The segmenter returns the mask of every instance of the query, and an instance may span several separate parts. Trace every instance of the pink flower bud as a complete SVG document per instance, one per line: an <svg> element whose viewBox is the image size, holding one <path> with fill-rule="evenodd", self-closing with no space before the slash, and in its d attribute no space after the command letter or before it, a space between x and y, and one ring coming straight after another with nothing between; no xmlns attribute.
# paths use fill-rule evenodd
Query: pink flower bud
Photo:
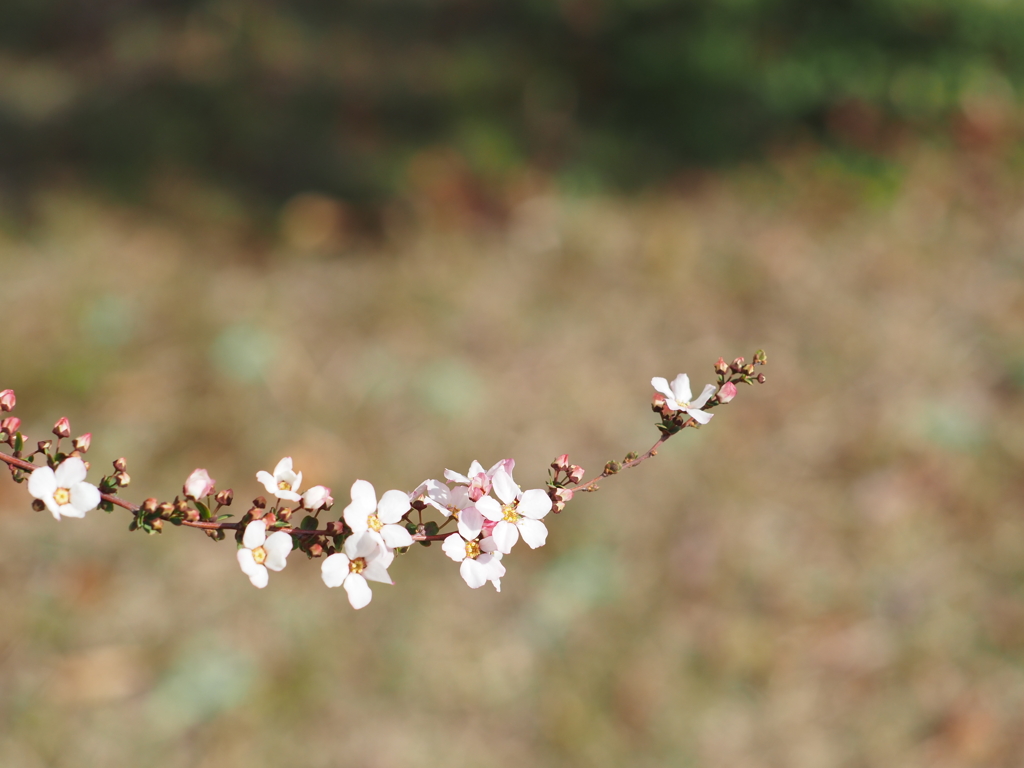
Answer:
<svg viewBox="0 0 1024 768"><path fill-rule="evenodd" d="M316 511L320 509L332 506L334 501L331 495L331 489L324 486L318 485L310 488L302 495L302 506L309 511Z"/></svg>
<svg viewBox="0 0 1024 768"><path fill-rule="evenodd" d="M555 501L564 503L570 501L573 497L574 493L572 489L564 488L559 488L554 490L553 496Z"/></svg>
<svg viewBox="0 0 1024 768"><path fill-rule="evenodd" d="M653 412L659 413L663 413L667 402L665 396L660 393L655 393L652 397L651 407Z"/></svg>
<svg viewBox="0 0 1024 768"><path fill-rule="evenodd" d="M724 358L720 357L716 363L714 367L715 372L720 375L724 375L728 372L729 368L728 364L725 362Z"/></svg>
<svg viewBox="0 0 1024 768"><path fill-rule="evenodd" d="M720 389L718 393L718 398L721 403L728 403L737 395L737 388L733 382L726 382Z"/></svg>
<svg viewBox="0 0 1024 768"><path fill-rule="evenodd" d="M552 463L551 466L556 472L568 470L568 454L563 454L555 459Z"/></svg>
<svg viewBox="0 0 1024 768"><path fill-rule="evenodd" d="M75 450L76 450L82 453L86 453L91 445L91 433L87 433L74 439L73 443Z"/></svg>
<svg viewBox="0 0 1024 768"><path fill-rule="evenodd" d="M16 402L15 392L11 389L6 389L0 392L0 411L8 412L14 409Z"/></svg>
<svg viewBox="0 0 1024 768"><path fill-rule="evenodd" d="M65 417L61 417L56 423L52 431L57 437L62 438L70 437L70 427L68 419Z"/></svg>
<svg viewBox="0 0 1024 768"><path fill-rule="evenodd" d="M188 477L183 487L183 492L186 497L194 500L198 500L207 496L213 492L215 487L215 481L209 475L208 470L201 468L197 468Z"/></svg>
<svg viewBox="0 0 1024 768"><path fill-rule="evenodd" d="M482 538L486 538L492 535L493 531L495 527L499 521L491 521L485 519L482 525Z"/></svg>
<svg viewBox="0 0 1024 768"><path fill-rule="evenodd" d="M583 468L577 465L572 465L568 471L569 480L574 483L579 483L583 478L585 471Z"/></svg>
<svg viewBox="0 0 1024 768"><path fill-rule="evenodd" d="M233 501L233 490L229 488L230 489L223 490L217 493L215 498L218 504L225 506L230 506Z"/></svg>
<svg viewBox="0 0 1024 768"><path fill-rule="evenodd" d="M19 417L8 417L0 421L0 430L8 435L12 435L17 432L20 427L21 421Z"/></svg>

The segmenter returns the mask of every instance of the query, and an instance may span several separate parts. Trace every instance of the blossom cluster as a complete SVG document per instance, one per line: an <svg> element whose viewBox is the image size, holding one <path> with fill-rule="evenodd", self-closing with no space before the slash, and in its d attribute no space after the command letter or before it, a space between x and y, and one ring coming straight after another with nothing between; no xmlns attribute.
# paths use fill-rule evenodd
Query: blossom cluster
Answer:
<svg viewBox="0 0 1024 768"><path fill-rule="evenodd" d="M61 440L70 439L70 423L62 417L52 430L57 440L43 439L29 455L18 417L0 419L0 441L14 450L0 455L17 482L25 481L35 509L49 511L55 519L81 518L97 507L109 512L119 505L134 514L129 529L159 534L166 524L203 529L215 541L234 531L239 569L257 589L268 586L270 571L283 571L293 550L321 560L321 579L327 587L344 587L350 604L358 610L373 600L370 582L393 584L389 571L397 556L413 546L440 542L442 552L458 565L461 578L473 590L489 583L500 593L506 560L521 539L530 549L545 546L548 534L545 517L559 513L579 493L596 491L601 480L653 457L659 445L681 429L709 424L713 409L734 399L738 383L764 383L764 374L754 375L754 366L767 363L760 350L749 365L741 357L728 364L720 358L714 369L719 380L694 397L686 373L672 379L653 377L652 409L661 416L659 440L643 455L631 452L621 461L609 461L599 475L584 483L585 470L562 455L553 461L546 486L524 490L514 479L515 460L503 458L488 469L475 460L464 474L446 468L442 479L427 479L411 492L393 489L379 495L370 482L356 479L349 491L350 500L337 520L324 520L334 505L331 489L319 484L303 490L303 473L295 470L291 456L282 458L272 472L258 471L255 478L268 495L257 497L237 521L224 511L235 499L232 489L216 492L216 482L205 468L197 468L185 479L181 495L166 503L150 497L137 506L115 495L130 482L124 458L114 461L113 470L95 485L86 481L90 466L84 457L91 445L91 433L73 439L69 451L61 451ZM0 391L0 411L11 412L17 403L12 389ZM46 464L34 465L38 455Z"/></svg>

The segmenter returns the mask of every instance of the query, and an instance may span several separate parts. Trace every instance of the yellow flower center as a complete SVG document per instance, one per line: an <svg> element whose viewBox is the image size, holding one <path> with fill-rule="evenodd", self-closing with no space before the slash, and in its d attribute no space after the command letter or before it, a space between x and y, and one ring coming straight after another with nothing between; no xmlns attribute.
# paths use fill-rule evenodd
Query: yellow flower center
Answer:
<svg viewBox="0 0 1024 768"><path fill-rule="evenodd" d="M284 481L279 481L277 485L279 490L288 491L292 491L292 486L288 482Z"/></svg>
<svg viewBox="0 0 1024 768"><path fill-rule="evenodd" d="M466 555L468 558L475 559L481 554L481 551L478 542L474 541L470 541L466 543Z"/></svg>
<svg viewBox="0 0 1024 768"><path fill-rule="evenodd" d="M58 488L54 491L53 498L57 504L62 506L70 503L70 493L69 489L63 488Z"/></svg>
<svg viewBox="0 0 1024 768"><path fill-rule="evenodd" d="M254 561L258 564L263 564L267 557L267 553L264 547L260 546L253 549L252 553Z"/></svg>
<svg viewBox="0 0 1024 768"><path fill-rule="evenodd" d="M369 516L367 520L368 527L372 530L378 532L385 526L380 520L377 514L375 513Z"/></svg>
<svg viewBox="0 0 1024 768"><path fill-rule="evenodd" d="M354 559L350 561L350 572L352 573L359 574L366 568L367 564L365 558L361 557Z"/></svg>
<svg viewBox="0 0 1024 768"><path fill-rule="evenodd" d="M504 505L502 509L503 515L503 520L515 524L520 519L520 515L516 511L516 504L514 503L510 505Z"/></svg>

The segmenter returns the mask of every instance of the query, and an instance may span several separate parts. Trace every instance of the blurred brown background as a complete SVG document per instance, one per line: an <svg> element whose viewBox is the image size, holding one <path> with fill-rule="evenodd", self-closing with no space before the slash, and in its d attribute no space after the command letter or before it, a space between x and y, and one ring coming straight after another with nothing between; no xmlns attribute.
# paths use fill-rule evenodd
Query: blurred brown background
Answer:
<svg viewBox="0 0 1024 768"><path fill-rule="evenodd" d="M262 492L253 475L291 454L308 484L331 485L341 511L354 478L408 491L425 478L512 455L523 487L542 485L549 460L563 451L590 470L655 441L649 379L688 371L697 388L712 380L714 359L768 350L767 382L719 410L709 427L675 437L656 459L551 517L548 547L513 551L501 592L468 590L439 547L413 548L359 613L300 554L260 592L238 571L232 544L173 528L156 538L128 532L123 511L60 522L31 511L25 486L0 483L0 766L559 766L886 767L1020 766L1024 760L1024 528L1020 513L1024 451L1024 188L1021 184L1016 60L1006 54L1017 12L966 2L927 5L890 2L794 26L800 3L723 4L723 17L600 3L553 4L549 26L510 6L495 20L472 3L443 3L404 24L354 3L330 15L315 3L250 11L227 5L104 5L90 27L75 4L11 4L0 43L3 326L0 387L16 388L24 431L38 440L65 414L75 433L93 432L92 466L128 456L132 498L172 496L197 465L244 501ZM738 129L719 153L672 132L671 120L646 136L593 113L555 32L530 39L529 29L551 29L609 51L694 51L684 38L660 48L639 33L676 18L715 50L748 51L723 60L748 95L761 89L741 65L772 58L824 80L812 110L777 113L756 138ZM503 87L519 93L510 118L472 89L456 104L430 89L439 73L509 72L490 50L548 60L570 98L556 153L514 120L530 102L515 68ZM439 121L406 122L367 97L355 122L350 90L303 90L327 71L346 84L413 41L403 73L424 65L422 96ZM213 71L224 119L247 123L269 146L311 148L306 131L327 131L334 159L280 164L284 177L231 148L240 134L208 130L210 113L185 97ZM829 84L830 32L859 19L849 38L875 43L879 85L856 102ZM669 58L645 71L684 107L708 115L695 136L744 120L701 99L727 81ZM454 127L467 115L506 128L521 146L488 171ZM622 62L610 67L620 116L645 94ZM354 176L344 154L387 158L392 176ZM362 70L307 53L326 35L336 52L363 51ZM622 177L637 141L661 148L649 166ZM468 40L477 58L429 69ZM116 143L102 120L140 121ZM278 111L279 125L221 100ZM152 127L126 92L164 115ZM773 20L775 49L753 34ZM614 163L587 142L598 131Z"/></svg>

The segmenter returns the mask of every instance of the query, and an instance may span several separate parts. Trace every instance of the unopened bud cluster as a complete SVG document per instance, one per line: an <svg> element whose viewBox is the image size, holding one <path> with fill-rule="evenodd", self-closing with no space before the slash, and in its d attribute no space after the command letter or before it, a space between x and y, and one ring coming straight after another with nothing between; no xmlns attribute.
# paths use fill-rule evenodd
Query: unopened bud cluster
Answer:
<svg viewBox="0 0 1024 768"><path fill-rule="evenodd" d="M709 424L713 409L736 398L738 384L764 383L764 376L754 370L767 362L762 350L756 353L751 364L738 357L729 365L721 357L715 365L717 384L707 384L699 396L693 398L688 375L680 374L670 383L662 377L653 378L652 408L660 417L660 439L645 453L628 452L623 459L608 461L599 475L584 483L585 470L564 454L551 461L546 487L523 490L513 479L514 459L504 459L486 469L475 460L465 474L447 468L442 479L427 479L412 491L389 490L380 495L366 480L356 480L349 491L350 501L338 518L328 520L335 501L329 488L318 484L303 490L303 476L288 456L280 460L272 472L259 471L255 478L264 490L237 519L224 510L233 504L233 490L218 490L207 469L197 468L184 480L181 494L167 502L151 496L136 506L116 494L131 483L125 458L114 460L112 470L93 485L85 480L90 467L85 458L93 438L89 432L73 438L69 419L61 417L52 428L53 438L42 439L27 455L21 420L11 415L0 419L0 443L12 449L0 456L17 482L26 482L36 511L49 510L55 519L79 518L97 507L111 513L116 505L131 512L130 529L158 535L168 525L198 528L215 541L234 535L239 568L260 589L269 583L269 572L282 570L295 549L321 562L321 578L327 587L343 586L353 607L363 608L373 598L369 582L392 583L388 570L396 558L418 543L426 548L439 541L444 554L459 565L462 578L472 589L491 583L497 591L506 572L505 559L521 538L531 549L545 545L548 531L543 519L550 513L561 513L579 492L596 492L598 482L655 456L659 445L681 429ZM0 412L11 412L17 403L13 390L0 390Z"/></svg>

